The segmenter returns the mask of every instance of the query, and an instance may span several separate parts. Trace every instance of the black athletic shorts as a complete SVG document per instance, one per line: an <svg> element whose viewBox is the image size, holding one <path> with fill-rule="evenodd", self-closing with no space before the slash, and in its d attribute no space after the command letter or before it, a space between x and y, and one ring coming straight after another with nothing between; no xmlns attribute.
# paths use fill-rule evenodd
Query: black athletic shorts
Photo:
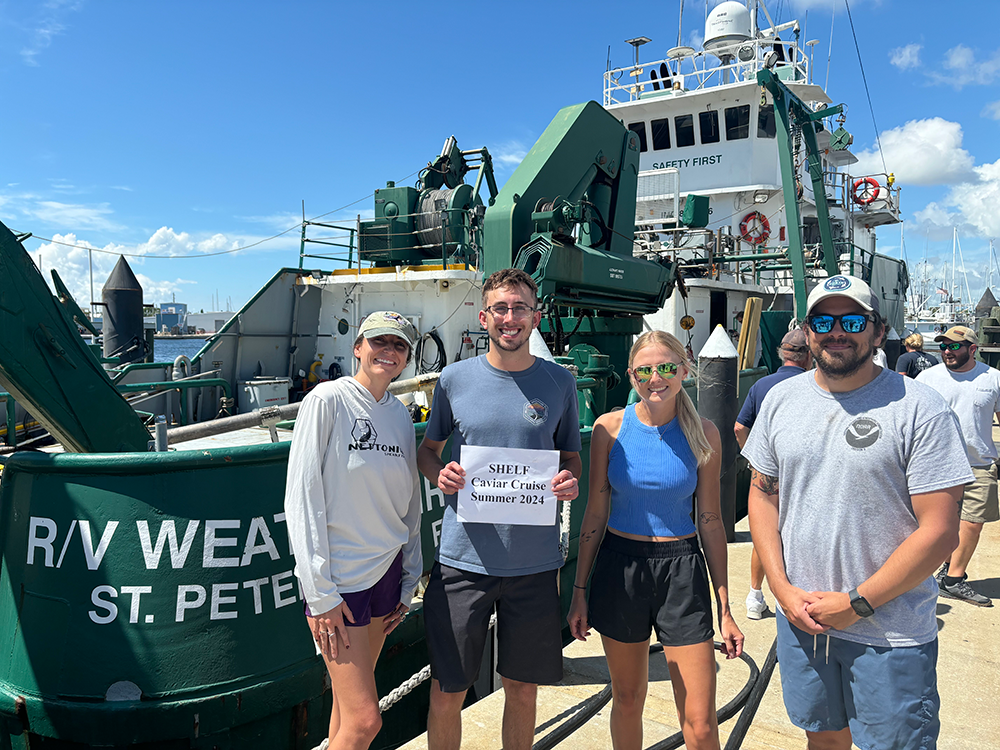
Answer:
<svg viewBox="0 0 1000 750"><path fill-rule="evenodd" d="M458 569L435 562L424 597L424 616L432 677L438 680L443 692L455 693L467 690L475 681L479 673L491 614L497 610L498 673L505 678L533 684L554 684L562 679L561 619L556 570L521 576L505 577L491 576Z"/></svg>
<svg viewBox="0 0 1000 750"><path fill-rule="evenodd" d="M686 646L710 640L714 637L711 597L707 567L696 537L668 542L637 541L625 538L608 531L605 535L598 553L590 585L588 624L605 636L622 643L638 643L648 641L652 629L663 646Z"/></svg>

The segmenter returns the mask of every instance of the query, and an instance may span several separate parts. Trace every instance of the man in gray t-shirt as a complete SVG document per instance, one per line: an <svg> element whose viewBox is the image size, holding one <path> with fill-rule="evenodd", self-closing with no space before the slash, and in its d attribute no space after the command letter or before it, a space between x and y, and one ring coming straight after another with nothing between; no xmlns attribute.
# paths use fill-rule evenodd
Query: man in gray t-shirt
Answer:
<svg viewBox="0 0 1000 750"><path fill-rule="evenodd" d="M563 560L558 548L558 527L461 522L456 513L456 492L465 485L465 472L460 463L461 445L560 451L560 470L550 483L557 500L575 500L582 468L576 386L574 376L559 365L532 356L527 342L540 321L535 281L522 270L508 269L492 274L484 283L480 320L491 341L487 355L448 366L438 381L425 437L417 453L419 471L447 494L439 552L423 600L432 678L428 731L429 750L461 746L461 710L467 690L478 676L491 613L496 609L499 649L497 668L504 685L503 747L530 748L534 734L537 685L555 683L562 677L561 618L556 577ZM451 462L445 464L441 455L449 437L453 437Z"/></svg>
<svg viewBox="0 0 1000 750"><path fill-rule="evenodd" d="M791 721L806 730L811 745L845 749L851 746L903 748L933 747L939 728L935 665L937 641L935 610L937 587L931 575L957 543L957 505L963 483L973 480L955 417L941 398L929 388L874 365L871 352L883 331L877 299L863 280L848 276L833 276L820 283L809 296L804 331L818 369L783 381L770 391L743 452L754 469L749 501L751 532L778 605L778 649L784 700Z"/></svg>
<svg viewBox="0 0 1000 750"><path fill-rule="evenodd" d="M939 392L955 413L961 428L976 481L966 487L962 498L958 546L936 577L939 583L941 595L983 607L993 607L992 600L974 589L967 581L967 567L977 546L984 523L1000 520L1000 502L997 483L997 450L992 438L994 414L1000 415L1000 371L975 360L978 343L976 332L966 326L956 326L934 338L940 346L943 362L920 373L917 380Z"/></svg>

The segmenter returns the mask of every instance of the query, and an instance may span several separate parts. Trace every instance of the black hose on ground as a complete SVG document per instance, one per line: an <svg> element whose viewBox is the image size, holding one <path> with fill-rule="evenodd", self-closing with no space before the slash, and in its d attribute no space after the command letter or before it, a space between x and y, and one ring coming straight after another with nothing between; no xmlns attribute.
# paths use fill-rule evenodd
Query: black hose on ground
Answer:
<svg viewBox="0 0 1000 750"><path fill-rule="evenodd" d="M599 712L612 698L612 685L608 684L597 694L588 700L584 706L569 719L533 745L532 750L550 750L562 742ZM744 652L739 658L747 664L750 670L750 675L746 683L737 695L717 712L718 720L720 724L732 717L748 702L758 684L761 673L753 659ZM682 733L678 732L646 749L650 750L673 750L682 746L684 742ZM652 644L649 650L650 655L663 651L663 644ZM766 679L754 706L754 713L767 684ZM722 650L723 644L716 640L715 648ZM776 648L773 644L768 659L770 660ZM768 680L774 667L772 663L770 670L767 674ZM747 728L753 716L752 713L747 722ZM731 745L727 743L726 750L730 750Z"/></svg>
<svg viewBox="0 0 1000 750"><path fill-rule="evenodd" d="M744 708L736 722L723 750L739 750L754 718L777 664L776 639L774 639L759 676L754 684Z"/></svg>

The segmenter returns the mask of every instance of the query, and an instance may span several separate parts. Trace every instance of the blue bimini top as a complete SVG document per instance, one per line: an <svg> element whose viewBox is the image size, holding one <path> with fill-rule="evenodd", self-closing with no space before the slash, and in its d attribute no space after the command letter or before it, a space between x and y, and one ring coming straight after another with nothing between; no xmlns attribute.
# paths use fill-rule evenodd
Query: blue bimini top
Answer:
<svg viewBox="0 0 1000 750"><path fill-rule="evenodd" d="M676 418L666 425L659 427L645 425L637 418L634 404L626 407L619 433L609 455L608 477L611 487L611 509L608 522L609 528L630 534L661 537L690 535L696 531L692 517L693 495L697 485L697 461Z"/></svg>

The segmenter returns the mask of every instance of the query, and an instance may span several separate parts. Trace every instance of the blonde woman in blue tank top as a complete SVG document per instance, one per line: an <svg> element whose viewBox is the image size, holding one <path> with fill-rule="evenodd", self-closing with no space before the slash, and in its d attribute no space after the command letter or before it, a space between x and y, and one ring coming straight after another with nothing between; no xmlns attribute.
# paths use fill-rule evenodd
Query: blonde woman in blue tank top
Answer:
<svg viewBox="0 0 1000 750"><path fill-rule="evenodd" d="M720 506L721 439L714 423L700 418L681 384L691 368L682 345L673 335L655 330L639 337L630 353L628 374L641 401L622 410L604 414L595 422L591 443L589 499L581 530L575 590L568 620L573 637L584 641L594 627L601 635L612 681L611 733L615 750L642 749L642 712L648 684L648 647L651 630L663 645L686 747L693 750L719 750L716 708L716 668L710 584L714 584L719 627L727 658L741 655L744 637L731 615L727 587L727 548ZM697 502L697 527L692 511ZM704 554L697 543L700 533ZM586 598L588 577L591 597Z"/></svg>

